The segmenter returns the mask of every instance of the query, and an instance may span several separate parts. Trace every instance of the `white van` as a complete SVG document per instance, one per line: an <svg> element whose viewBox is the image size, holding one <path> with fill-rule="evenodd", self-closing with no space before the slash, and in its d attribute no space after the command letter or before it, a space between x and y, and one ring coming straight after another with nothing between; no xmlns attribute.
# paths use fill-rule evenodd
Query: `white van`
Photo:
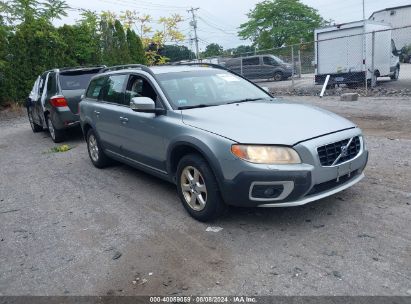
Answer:
<svg viewBox="0 0 411 304"><path fill-rule="evenodd" d="M329 85L340 84L345 84L350 85L360 83L365 83L365 78L371 86L375 86L377 81L377 77L390 77L394 80L398 79L400 70L399 55L391 36L391 26L383 23L366 20L327 27L315 30L315 80L316 84L324 84L327 75L331 75Z"/></svg>

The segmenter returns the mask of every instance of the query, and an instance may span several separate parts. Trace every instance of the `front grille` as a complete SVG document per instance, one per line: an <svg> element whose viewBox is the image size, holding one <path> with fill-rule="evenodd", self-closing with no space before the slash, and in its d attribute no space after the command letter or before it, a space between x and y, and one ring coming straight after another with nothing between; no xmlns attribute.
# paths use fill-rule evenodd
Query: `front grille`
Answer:
<svg viewBox="0 0 411 304"><path fill-rule="evenodd" d="M330 144L317 148L317 151L319 156L320 162L322 166L328 166L337 165L345 162L355 158L359 153L361 149L361 142L358 136L353 138L353 139L348 147L347 146L351 139L348 139L334 143ZM340 155L344 152L342 147L346 147L346 151L339 159L335 164L335 162Z"/></svg>
<svg viewBox="0 0 411 304"><path fill-rule="evenodd" d="M313 195L330 190L348 182L358 176L360 172L359 170L356 170L352 172L351 173L340 177L338 181L337 180L337 179L315 185L311 190L306 196L310 196Z"/></svg>

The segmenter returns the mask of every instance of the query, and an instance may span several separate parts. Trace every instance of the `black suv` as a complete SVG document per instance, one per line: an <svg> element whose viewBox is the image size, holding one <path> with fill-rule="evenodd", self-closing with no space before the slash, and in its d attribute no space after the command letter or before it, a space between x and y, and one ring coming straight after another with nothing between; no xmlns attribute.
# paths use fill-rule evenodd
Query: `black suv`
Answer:
<svg viewBox="0 0 411 304"><path fill-rule="evenodd" d="M54 142L58 143L64 141L65 130L79 125L78 105L84 92L88 85L91 78L103 70L106 66L98 66L96 67L83 67L56 69L47 71L37 78L26 104L27 108L28 116L33 132L39 132L48 129L51 137Z"/></svg>

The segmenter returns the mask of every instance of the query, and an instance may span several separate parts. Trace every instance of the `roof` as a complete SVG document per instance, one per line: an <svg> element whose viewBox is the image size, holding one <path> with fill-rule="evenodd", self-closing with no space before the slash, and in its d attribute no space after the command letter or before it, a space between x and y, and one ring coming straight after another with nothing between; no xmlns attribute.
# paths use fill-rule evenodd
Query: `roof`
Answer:
<svg viewBox="0 0 411 304"><path fill-rule="evenodd" d="M316 34L317 33L330 31L339 30L342 28L344 29L361 26L368 24L378 25L391 28L392 27L388 24L381 22L370 20L366 20L354 21L346 23L330 25L323 27L315 29Z"/></svg>
<svg viewBox="0 0 411 304"><path fill-rule="evenodd" d="M376 11L371 14L370 18L372 18L374 14L386 11L388 11L400 9L411 7L411 4L406 5L400 6L387 8L380 10Z"/></svg>
<svg viewBox="0 0 411 304"><path fill-rule="evenodd" d="M196 66L184 65L179 65L173 66L169 65L166 65L162 66L156 66L150 67L150 68L154 74L161 74L179 72L199 71L214 69L215 68L209 67Z"/></svg>

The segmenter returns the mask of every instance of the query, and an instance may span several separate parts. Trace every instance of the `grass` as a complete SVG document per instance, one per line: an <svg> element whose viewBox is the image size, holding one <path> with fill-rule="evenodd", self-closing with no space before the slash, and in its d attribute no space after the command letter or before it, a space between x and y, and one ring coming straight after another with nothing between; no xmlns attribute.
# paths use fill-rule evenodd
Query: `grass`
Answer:
<svg viewBox="0 0 411 304"><path fill-rule="evenodd" d="M75 147L73 147L69 145L66 144L64 145L52 147L49 151L49 153L62 153L67 152L73 149Z"/></svg>

